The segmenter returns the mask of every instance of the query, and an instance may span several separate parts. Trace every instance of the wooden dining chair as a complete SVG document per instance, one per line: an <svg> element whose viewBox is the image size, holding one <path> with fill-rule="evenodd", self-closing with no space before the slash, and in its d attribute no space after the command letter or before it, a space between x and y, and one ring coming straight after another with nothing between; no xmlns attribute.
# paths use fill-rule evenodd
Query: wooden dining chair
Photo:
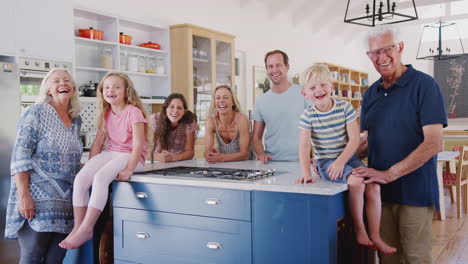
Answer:
<svg viewBox="0 0 468 264"><path fill-rule="evenodd" d="M448 161L447 171L443 173L443 181L444 187L449 187L450 191L454 186L455 190L455 201L457 209L457 217L461 219L461 211L462 201L463 199L464 211L468 213L468 165L468 146L458 146L453 149L458 150L460 153L456 159L458 159L456 166L450 166Z"/></svg>

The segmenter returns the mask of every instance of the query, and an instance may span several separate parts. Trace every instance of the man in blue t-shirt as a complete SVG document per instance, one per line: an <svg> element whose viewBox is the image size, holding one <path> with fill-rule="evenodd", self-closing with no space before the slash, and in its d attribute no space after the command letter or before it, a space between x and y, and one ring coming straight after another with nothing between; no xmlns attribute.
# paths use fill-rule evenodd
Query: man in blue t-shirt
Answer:
<svg viewBox="0 0 468 264"><path fill-rule="evenodd" d="M431 254L432 231L431 227L434 210L439 207L436 165L436 154L443 150L442 130L447 124L447 118L440 88L432 77L415 69L410 65L402 65L401 58L405 44L398 39L397 30L389 25L376 27L368 33L367 39L369 46L367 54L381 77L364 93L361 112L361 128L365 133L364 140L361 144L359 151L368 151L368 168L362 167L355 169L353 173L364 178L366 183L376 182L381 184L382 207L381 226L381 236L384 241L398 250L394 255L380 255L382 263L422 263L432 263Z"/></svg>
<svg viewBox="0 0 468 264"><path fill-rule="evenodd" d="M289 83L287 74L289 69L288 55L284 52L279 50L269 51L265 56L265 65L268 76L272 83L272 88L258 99L255 105L254 112L254 123L252 144L258 160L265 162L270 160L281 161L298 161L299 130L297 124L301 115L306 107L311 104L302 96L300 86ZM265 131L265 149L262 141Z"/></svg>

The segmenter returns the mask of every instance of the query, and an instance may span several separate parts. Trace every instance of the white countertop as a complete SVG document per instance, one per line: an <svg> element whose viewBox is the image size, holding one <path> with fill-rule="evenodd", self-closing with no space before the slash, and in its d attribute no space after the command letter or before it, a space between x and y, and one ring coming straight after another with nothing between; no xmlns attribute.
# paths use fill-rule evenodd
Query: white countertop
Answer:
<svg viewBox="0 0 468 264"><path fill-rule="evenodd" d="M150 170L167 168L179 166L208 167L228 168L249 169L263 169L272 168L276 169L275 175L263 179L252 181L241 181L221 179L166 176L153 174L149 175L131 175L131 181L134 182L164 184L203 187L227 189L267 191L296 193L326 195L335 195L348 189L346 184L333 183L322 179L315 183L301 184L295 184L295 180L300 176L300 168L298 162L271 162L265 163L254 161L228 162L212 164L207 163L204 159L197 159L178 162L166 163L155 162L154 164L147 163L144 170Z"/></svg>

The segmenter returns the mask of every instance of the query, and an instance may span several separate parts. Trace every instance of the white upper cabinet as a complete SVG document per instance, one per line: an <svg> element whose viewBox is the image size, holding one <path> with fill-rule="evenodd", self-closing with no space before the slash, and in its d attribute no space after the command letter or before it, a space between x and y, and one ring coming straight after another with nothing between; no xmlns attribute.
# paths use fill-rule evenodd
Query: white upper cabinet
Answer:
<svg viewBox="0 0 468 264"><path fill-rule="evenodd" d="M15 35L14 23L14 7L9 4L7 5L3 5L0 9L0 33L2 36L0 43L0 54L15 54L15 40L13 36Z"/></svg>
<svg viewBox="0 0 468 264"><path fill-rule="evenodd" d="M14 28L15 36L15 52L18 56L35 57L67 61L73 61L73 10L71 0L42 0L38 1L24 0L9 1L8 6L12 5L14 9L14 19L15 23L9 23L9 27ZM3 9L0 13L4 13Z"/></svg>
<svg viewBox="0 0 468 264"><path fill-rule="evenodd" d="M164 98L170 94L170 46L168 26L153 25L121 17L83 9L75 8L73 13L75 56L75 63L76 79L79 86L100 81L107 72L114 71L126 73L130 78L139 94L146 103L162 103ZM80 30L87 30L92 27L93 33L104 34L102 39L85 38L80 35ZM131 37L131 44L122 44L119 40L121 34ZM143 47L138 46L151 41L152 45L159 45L158 49Z"/></svg>

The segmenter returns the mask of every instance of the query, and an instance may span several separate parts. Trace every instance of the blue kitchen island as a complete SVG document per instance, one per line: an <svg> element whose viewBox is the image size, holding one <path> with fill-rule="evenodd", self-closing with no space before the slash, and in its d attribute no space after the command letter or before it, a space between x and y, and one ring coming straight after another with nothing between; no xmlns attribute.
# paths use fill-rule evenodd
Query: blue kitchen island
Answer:
<svg viewBox="0 0 468 264"><path fill-rule="evenodd" d="M130 182L114 182L112 187L114 246L114 263L216 263L229 264L318 263L337 263L338 241L338 226L345 214L345 198L346 184L337 184L321 180L317 183L296 185L293 181L300 176L299 164L294 162L270 162L265 164L260 162L250 161L209 164L202 160L193 160L180 162L147 164L144 170L150 170L181 166L251 169L276 169L276 175L253 181L241 181L156 175L133 175Z"/></svg>

